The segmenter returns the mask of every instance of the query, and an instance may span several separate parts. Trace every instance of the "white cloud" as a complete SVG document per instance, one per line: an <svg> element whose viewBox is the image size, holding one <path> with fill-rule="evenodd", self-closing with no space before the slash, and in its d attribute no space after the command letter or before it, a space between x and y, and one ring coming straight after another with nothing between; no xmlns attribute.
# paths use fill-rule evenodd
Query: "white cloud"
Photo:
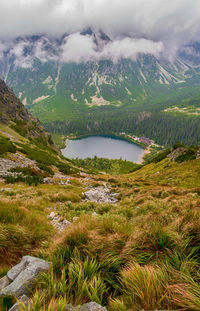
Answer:
<svg viewBox="0 0 200 311"><path fill-rule="evenodd" d="M163 50L163 46L162 42L154 42L150 40L144 39L137 39L125 38L123 39L114 41L105 46L101 54L101 57L111 59L115 62L117 61L121 58L126 58L134 60L136 60L138 54L142 53L147 54L151 54L157 56L161 55L160 54Z"/></svg>
<svg viewBox="0 0 200 311"><path fill-rule="evenodd" d="M73 61L77 62L106 57L117 59L123 56L134 59L138 53L147 51L157 55L163 48L163 53L168 57L173 58L180 47L191 40L200 40L200 0L118 0L8 0L0 0L0 38L5 39L36 34L46 34L47 37L51 36L58 37L65 33L70 34L62 46L61 56L64 61ZM111 38L113 43L109 43L106 47L103 44L101 53L96 51L95 43L93 42L92 37L85 36L81 36L79 32L90 27L96 32L103 31ZM43 41L34 45L32 53L43 62L49 59L54 59L56 52L48 54L44 47L46 43ZM5 46L0 45L0 57L2 57ZM52 48L56 51L56 46Z"/></svg>
<svg viewBox="0 0 200 311"><path fill-rule="evenodd" d="M128 58L136 61L138 54L143 53L147 54L148 53L157 56L163 51L163 44L160 42L154 42L150 40L144 39L136 39L126 38L119 40L111 41L106 44L101 44L100 41L101 50L99 50L97 45L95 44L93 36L83 35L79 33L75 33L67 37L66 38L64 43L61 48L61 60L64 62L73 62L77 63L91 61L91 60L110 59L115 62L122 58Z"/></svg>
<svg viewBox="0 0 200 311"><path fill-rule="evenodd" d="M86 35L82 35L79 33L75 33L66 38L61 48L61 60L64 62L73 62L77 63L82 62L87 62L87 61L96 59L98 54L95 50L95 45L91 36Z"/></svg>

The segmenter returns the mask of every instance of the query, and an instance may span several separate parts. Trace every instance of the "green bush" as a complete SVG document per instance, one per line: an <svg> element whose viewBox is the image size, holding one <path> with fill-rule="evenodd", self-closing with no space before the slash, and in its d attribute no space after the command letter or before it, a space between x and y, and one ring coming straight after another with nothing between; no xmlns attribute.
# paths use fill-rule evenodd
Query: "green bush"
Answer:
<svg viewBox="0 0 200 311"><path fill-rule="evenodd" d="M47 152L40 149L32 148L28 145L18 143L19 148L20 146L20 151L25 154L27 155L27 157L31 159L36 161L37 163L47 165L54 165L57 163L57 159L56 158L51 152Z"/></svg>
<svg viewBox="0 0 200 311"><path fill-rule="evenodd" d="M169 148L161 152L153 159L152 160L151 162L156 163L160 162L161 161L166 158L169 153L170 155L171 149Z"/></svg>
<svg viewBox="0 0 200 311"><path fill-rule="evenodd" d="M14 153L16 152L16 148L14 144L8 139L10 138L0 137L0 154L1 156L8 152Z"/></svg>
<svg viewBox="0 0 200 311"><path fill-rule="evenodd" d="M27 136L28 132L27 128L27 124L26 121L22 120L18 120L16 119L14 120L15 124L12 124L10 127L20 134L22 136Z"/></svg>
<svg viewBox="0 0 200 311"><path fill-rule="evenodd" d="M39 168L45 172L49 173L50 175L54 175L54 173L52 169L48 166L42 163L41 163L37 165Z"/></svg>
<svg viewBox="0 0 200 311"><path fill-rule="evenodd" d="M33 185L37 186L38 184L43 183L43 178L37 175L32 176L30 175L27 176L19 175L15 177L10 175L11 176L6 176L5 178L5 182L8 183L24 182L29 185Z"/></svg>
<svg viewBox="0 0 200 311"><path fill-rule="evenodd" d="M175 160L176 162L181 163L184 161L192 160L196 158L197 147L193 146L189 147L186 151L182 151L184 152L180 154Z"/></svg>
<svg viewBox="0 0 200 311"><path fill-rule="evenodd" d="M69 174L71 172L71 168L68 164L61 162L60 161L58 165L57 163L57 166L60 172L64 173L65 174Z"/></svg>

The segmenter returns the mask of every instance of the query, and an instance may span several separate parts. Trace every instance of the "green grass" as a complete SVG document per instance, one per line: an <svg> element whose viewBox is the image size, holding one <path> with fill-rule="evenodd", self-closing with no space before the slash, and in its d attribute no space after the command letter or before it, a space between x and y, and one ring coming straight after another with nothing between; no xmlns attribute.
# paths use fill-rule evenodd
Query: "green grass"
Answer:
<svg viewBox="0 0 200 311"><path fill-rule="evenodd" d="M53 262L53 270L48 274L42 274L37 281L37 286L31 297L33 304L33 310L64 310L65 304L72 303L75 307L91 300L107 307L108 311L147 310L199 310L200 233L199 222L200 218L199 207L200 203L199 190L199 160L191 160L178 163L165 159L157 163L152 163L130 174L122 175L88 175L89 179L72 177L68 186L48 185L40 185L33 187L21 183L8 186L12 189L1 193L0 206L1 231L0 236L1 272L5 273L9 266L19 261L22 255L32 254ZM83 202L83 193L86 189L84 184L85 180L92 188L107 182L112 191L119 193L119 202L115 204L101 204L89 202ZM54 231L45 215L50 213L47 206L59 213L62 218L72 221L74 216L80 217L60 235L51 235ZM97 216L92 216L93 212L97 212ZM173 182L167 178L173 178Z"/></svg>

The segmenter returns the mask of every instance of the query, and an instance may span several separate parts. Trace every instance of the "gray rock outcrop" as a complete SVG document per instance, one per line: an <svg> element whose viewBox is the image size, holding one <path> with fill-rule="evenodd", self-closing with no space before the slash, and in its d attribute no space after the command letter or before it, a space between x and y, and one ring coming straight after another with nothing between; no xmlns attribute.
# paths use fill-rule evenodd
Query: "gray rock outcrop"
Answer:
<svg viewBox="0 0 200 311"><path fill-rule="evenodd" d="M118 194L116 193L112 193L111 194L110 189L103 187L97 187L89 190L84 193L85 197L85 200L88 201L99 203L115 203L117 202L117 198Z"/></svg>
<svg viewBox="0 0 200 311"><path fill-rule="evenodd" d="M6 296L10 296L19 297L25 294L25 295L29 295L30 291L33 287L34 283L34 281L40 272L44 272L49 271L52 265L50 262L45 262L47 261L34 257L28 256L24 256L21 262L8 271L7 276L7 277L11 283L7 286L2 289L0 293L0 297Z"/></svg>
<svg viewBox="0 0 200 311"><path fill-rule="evenodd" d="M52 212L46 217L50 219L53 226L60 232L64 231L70 224L71 226L71 222L69 222L69 221L65 219L61 219L63 218L58 214L52 211Z"/></svg>
<svg viewBox="0 0 200 311"><path fill-rule="evenodd" d="M186 149L182 147L178 147L180 148L177 148L170 153L167 157L172 161L176 161L174 160L179 156L184 152L185 152Z"/></svg>

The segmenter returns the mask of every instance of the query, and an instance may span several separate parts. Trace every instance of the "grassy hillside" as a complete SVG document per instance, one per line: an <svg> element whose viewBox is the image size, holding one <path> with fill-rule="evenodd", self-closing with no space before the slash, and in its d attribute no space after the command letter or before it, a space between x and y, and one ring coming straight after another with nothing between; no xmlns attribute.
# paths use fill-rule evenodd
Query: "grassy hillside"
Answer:
<svg viewBox="0 0 200 311"><path fill-rule="evenodd" d="M200 230L199 226L200 218L200 160L195 159L177 163L166 158L160 162L149 164L130 174L112 176L108 174L71 176L70 181L67 185L58 185L38 184L38 186L29 186L24 183L6 184L0 181L0 188L9 188L0 193L0 275L4 275L11 266L19 261L22 255L30 254L53 261L53 271L47 275L41 275L37 283L37 290L32 294L33 310L64 310L63 307L67 302L76 305L89 301L95 301L114 311L166 309L164 310L200 310ZM109 187L111 191L119 194L117 204L86 202L83 194L88 188L97 190L99 185ZM59 234L51 224L47 216L52 210L73 223L63 232Z"/></svg>

